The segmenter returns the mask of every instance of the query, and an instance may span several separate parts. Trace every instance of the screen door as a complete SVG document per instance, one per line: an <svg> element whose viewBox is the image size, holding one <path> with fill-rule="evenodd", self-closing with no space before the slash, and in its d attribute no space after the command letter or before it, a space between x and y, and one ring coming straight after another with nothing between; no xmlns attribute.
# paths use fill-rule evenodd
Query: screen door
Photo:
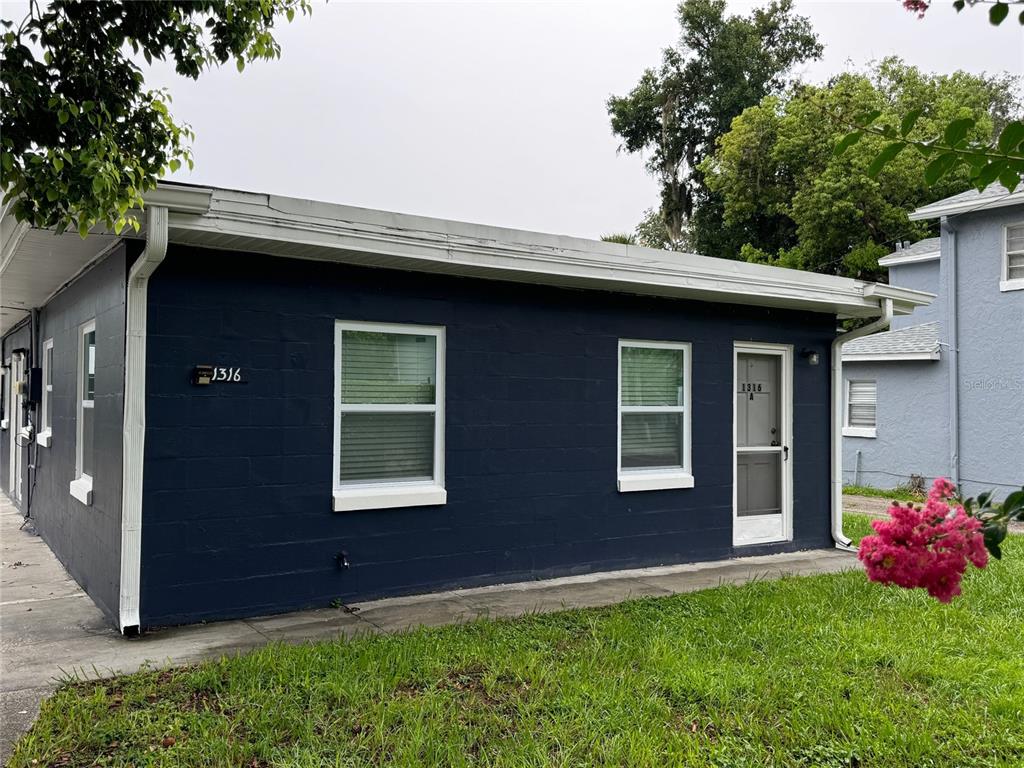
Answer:
<svg viewBox="0 0 1024 768"><path fill-rule="evenodd" d="M791 401L789 367L790 354L787 348L747 345L737 345L735 363L735 500L734 543L738 545L781 541L790 538L790 522L788 468L790 445L788 420Z"/></svg>

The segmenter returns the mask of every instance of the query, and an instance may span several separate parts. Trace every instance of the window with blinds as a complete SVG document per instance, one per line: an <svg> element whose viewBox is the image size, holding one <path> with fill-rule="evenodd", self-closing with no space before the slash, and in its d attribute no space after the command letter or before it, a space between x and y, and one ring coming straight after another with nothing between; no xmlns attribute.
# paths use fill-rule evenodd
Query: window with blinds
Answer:
<svg viewBox="0 0 1024 768"><path fill-rule="evenodd" d="M847 427L863 427L872 428L876 427L876 414L877 394L875 381L852 381L848 382L848 396Z"/></svg>
<svg viewBox="0 0 1024 768"><path fill-rule="evenodd" d="M687 472L690 462L688 443L689 418L688 407L688 345L679 343L633 342L620 342L620 402L619 406L620 448L619 465L620 473L660 471Z"/></svg>
<svg viewBox="0 0 1024 768"><path fill-rule="evenodd" d="M78 430L77 437L77 476L91 479L94 475L93 461L94 457L94 419L96 360L96 338L95 321L91 321L82 326L80 333L79 370Z"/></svg>
<svg viewBox="0 0 1024 768"><path fill-rule="evenodd" d="M337 331L337 412L335 489L395 484L440 483L443 427L441 401L442 329L411 326L398 326L339 323Z"/></svg>
<svg viewBox="0 0 1024 768"><path fill-rule="evenodd" d="M1024 281L1024 224L1006 226L1005 259L1005 273L1003 279L1007 281Z"/></svg>

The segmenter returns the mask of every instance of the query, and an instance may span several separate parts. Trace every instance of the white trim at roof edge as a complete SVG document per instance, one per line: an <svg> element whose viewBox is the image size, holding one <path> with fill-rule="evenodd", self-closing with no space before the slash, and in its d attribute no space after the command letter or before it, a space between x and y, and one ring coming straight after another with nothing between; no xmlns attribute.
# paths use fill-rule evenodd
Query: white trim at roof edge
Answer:
<svg viewBox="0 0 1024 768"><path fill-rule="evenodd" d="M306 259L421 272L433 272L507 281L540 283L580 289L608 291L829 312L844 317L873 317L881 314L882 297L894 298L895 315L909 314L915 307L929 304L933 295L851 279L730 260L526 231L352 207L330 203L214 188L209 211L198 215L172 211L169 224L172 243L218 250L264 253L279 257Z"/></svg>
<svg viewBox="0 0 1024 768"><path fill-rule="evenodd" d="M932 361L941 359L941 353L938 349L930 352L892 353L883 353L879 352L869 353L843 353L842 359L844 363L870 362L928 361Z"/></svg>
<svg viewBox="0 0 1024 768"><path fill-rule="evenodd" d="M148 279L166 256L168 241L168 208L151 204L146 211L146 247L133 265L128 276L127 291L123 444L120 587L118 624L122 634L137 634L140 628L141 537L145 427L146 352Z"/></svg>
<svg viewBox="0 0 1024 768"><path fill-rule="evenodd" d="M966 213L1016 205L1024 203L1024 189L1002 195L994 195L989 198L973 197L962 200L940 200L934 203L918 208L909 214L909 220L916 221L955 215Z"/></svg>
<svg viewBox="0 0 1024 768"><path fill-rule="evenodd" d="M940 259L941 251L938 250L929 252L916 254L899 254L887 256L879 259L879 265L885 267L932 261Z"/></svg>

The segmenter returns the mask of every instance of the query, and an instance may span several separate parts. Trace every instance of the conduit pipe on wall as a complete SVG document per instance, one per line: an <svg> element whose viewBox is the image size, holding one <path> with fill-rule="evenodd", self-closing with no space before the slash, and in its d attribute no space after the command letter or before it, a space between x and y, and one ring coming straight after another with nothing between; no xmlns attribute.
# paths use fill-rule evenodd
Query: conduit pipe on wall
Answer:
<svg viewBox="0 0 1024 768"><path fill-rule="evenodd" d="M126 296L126 333L124 399L121 556L120 571L119 626L122 633L129 635L137 634L140 627L140 583L141 561L142 487L145 435L146 356L148 279L166 256L168 241L168 208L159 206L148 206L146 213L146 246L129 271Z"/></svg>
<svg viewBox="0 0 1024 768"><path fill-rule="evenodd" d="M849 551L856 551L850 539L843 534L842 513L842 439L844 396L842 361L842 348L846 343L889 327L893 316L893 299L881 297L882 314L879 319L867 325L837 336L833 341L831 347L831 414L832 418L831 441L832 456L831 463L831 511L832 537L837 548Z"/></svg>

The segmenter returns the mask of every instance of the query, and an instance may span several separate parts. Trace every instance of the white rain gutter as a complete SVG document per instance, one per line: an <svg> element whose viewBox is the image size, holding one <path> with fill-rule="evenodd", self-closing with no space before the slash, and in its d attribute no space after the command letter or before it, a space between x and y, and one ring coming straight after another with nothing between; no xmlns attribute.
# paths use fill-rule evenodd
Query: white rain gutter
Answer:
<svg viewBox="0 0 1024 768"><path fill-rule="evenodd" d="M143 471L145 435L145 406L148 279L165 257L168 244L168 208L151 204L146 210L146 247L131 268L127 279L123 442L123 460L119 624L122 635L136 635L140 628L140 595Z"/></svg>
<svg viewBox="0 0 1024 768"><path fill-rule="evenodd" d="M893 299L882 295L880 299L882 314L879 319L865 326L837 336L833 341L831 347L831 414L832 418L831 441L831 521L832 537L837 548L848 551L856 551L850 539L843 534L842 507L842 438L844 395L842 363L842 348L846 343L875 332L887 329L891 323L893 315Z"/></svg>

